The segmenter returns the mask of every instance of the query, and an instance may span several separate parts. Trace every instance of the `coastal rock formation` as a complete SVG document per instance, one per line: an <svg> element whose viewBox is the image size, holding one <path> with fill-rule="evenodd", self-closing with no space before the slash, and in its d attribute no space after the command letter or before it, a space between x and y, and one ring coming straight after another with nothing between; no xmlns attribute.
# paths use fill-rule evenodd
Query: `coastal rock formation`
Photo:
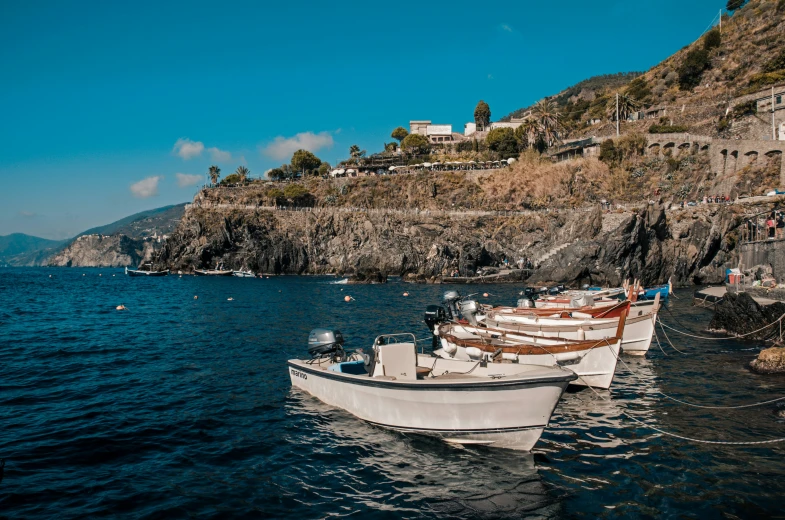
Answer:
<svg viewBox="0 0 785 520"><path fill-rule="evenodd" d="M137 266L143 261L150 261L153 250L153 242L132 238L121 234L108 236L100 235L84 235L77 238L68 246L47 261L47 266L70 267L114 267Z"/></svg>
<svg viewBox="0 0 785 520"><path fill-rule="evenodd" d="M708 329L725 332L731 335L744 335L749 339L765 340L779 338L780 328L776 325L766 328L754 334L749 334L775 322L785 314L785 304L780 302L764 306L760 305L747 293L734 293L728 292L723 299L715 306L715 312Z"/></svg>
<svg viewBox="0 0 785 520"><path fill-rule="evenodd" d="M771 347L760 352L757 359L753 360L750 364L751 369L759 373L764 374L785 373L785 348L781 347ZM781 410L780 414L785 417L785 413Z"/></svg>
<svg viewBox="0 0 785 520"><path fill-rule="evenodd" d="M380 209L316 208L288 211L267 207L224 204L219 207L190 206L158 257L158 267L187 270L221 263L236 270L245 267L260 273L291 274L340 274L378 271L411 281L437 282L457 271L460 276L471 276L482 266L497 266L507 260L512 267L520 258L528 258L536 267L529 281L533 283L557 282L620 285L624 279L635 277L647 284L664 283L670 278L675 285L722 282L725 268L732 265L740 219L732 206L705 206L667 211L663 203L652 203L631 212L603 212L597 207L571 210L511 213L386 210Z"/></svg>

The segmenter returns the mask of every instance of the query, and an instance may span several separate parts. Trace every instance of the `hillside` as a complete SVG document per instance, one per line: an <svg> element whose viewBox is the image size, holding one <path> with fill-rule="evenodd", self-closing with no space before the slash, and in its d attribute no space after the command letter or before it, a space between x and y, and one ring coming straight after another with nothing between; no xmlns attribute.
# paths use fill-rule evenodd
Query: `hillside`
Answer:
<svg viewBox="0 0 785 520"><path fill-rule="evenodd" d="M20 233L14 233L4 236L0 236L0 259L8 257L40 250L55 247L65 241L51 240Z"/></svg>
<svg viewBox="0 0 785 520"><path fill-rule="evenodd" d="M754 94L776 85L785 85L785 0L753 0L731 15L723 14L721 34L717 27L701 35L696 35L696 40L644 73L591 78L550 97L555 99L563 112L564 138L578 138L588 136L610 136L615 134L615 123L608 111L613 104L616 94L630 99L634 105L633 110L646 112L646 120L629 122L622 116L622 132L647 132L652 124L663 122L677 126L685 126L689 132L708 136L740 139L771 139L770 121L745 104L755 98ZM510 115L525 113L525 107ZM599 124L590 123L599 118Z"/></svg>
<svg viewBox="0 0 785 520"><path fill-rule="evenodd" d="M94 234L103 235L123 234L133 238L143 238L151 236L168 234L172 231L183 214L185 203L143 211L129 216L109 224L92 228L82 232L77 236Z"/></svg>

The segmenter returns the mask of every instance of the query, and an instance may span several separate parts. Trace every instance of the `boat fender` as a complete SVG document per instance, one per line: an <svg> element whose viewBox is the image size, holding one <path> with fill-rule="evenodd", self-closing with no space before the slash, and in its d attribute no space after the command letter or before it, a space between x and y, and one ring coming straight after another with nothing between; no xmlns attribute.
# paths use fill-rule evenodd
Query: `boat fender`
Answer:
<svg viewBox="0 0 785 520"><path fill-rule="evenodd" d="M518 355L513 353L502 353L502 359L505 360L513 361L514 362L518 362Z"/></svg>
<svg viewBox="0 0 785 520"><path fill-rule="evenodd" d="M466 355L472 359L479 359L482 357L483 351L480 349L476 347L467 347L466 350Z"/></svg>
<svg viewBox="0 0 785 520"><path fill-rule="evenodd" d="M585 340L585 332L583 328L584 327L578 327L577 332L577 339L581 341L584 340Z"/></svg>
<svg viewBox="0 0 785 520"><path fill-rule="evenodd" d="M457 345L454 344L443 339L441 342L442 347L445 352L450 355L454 355L456 353L457 349ZM478 350L480 349L475 349Z"/></svg>
<svg viewBox="0 0 785 520"><path fill-rule="evenodd" d="M592 315L587 313L577 312L573 312L572 315L573 318L579 318L588 319L592 318Z"/></svg>

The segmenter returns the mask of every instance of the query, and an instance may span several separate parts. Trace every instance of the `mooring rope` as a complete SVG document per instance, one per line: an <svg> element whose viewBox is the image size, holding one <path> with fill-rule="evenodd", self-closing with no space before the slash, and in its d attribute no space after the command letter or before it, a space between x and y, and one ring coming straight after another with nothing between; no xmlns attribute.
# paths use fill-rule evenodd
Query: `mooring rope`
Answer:
<svg viewBox="0 0 785 520"><path fill-rule="evenodd" d="M657 318L661 326L663 326L673 331L686 336L697 339L716 340L726 340L737 339L745 337L762 331L780 322L785 318L785 314L783 314L775 321L756 330L743 334L719 338L713 337L699 336L676 329L663 323L659 317Z"/></svg>
<svg viewBox="0 0 785 520"><path fill-rule="evenodd" d="M738 409L755 407L785 400L785 396L766 401L742 405L726 406L702 405L681 400L671 396L659 390L655 390L655 392L670 400L672 400L681 404L693 407L707 409ZM617 361L621 362L627 370L636 377L640 379L640 377L621 357L617 355Z"/></svg>
<svg viewBox="0 0 785 520"><path fill-rule="evenodd" d="M653 337L655 338L660 349L665 356L669 356L668 355L664 350L661 345L657 334L655 329L653 332Z"/></svg>
<svg viewBox="0 0 785 520"><path fill-rule="evenodd" d="M661 321L659 321L661 328L666 340L671 347L678 352L684 355L688 355L684 352L683 352L674 346L672 341L669 338L665 330L662 326L663 325Z"/></svg>
<svg viewBox="0 0 785 520"><path fill-rule="evenodd" d="M687 441L715 445L761 445L785 442L785 438L779 438L762 441L718 441L692 438L669 432L653 426L640 420L626 412L622 410L621 413L628 418L644 427L651 429L661 434ZM589 387L598 397L607 402L613 402L609 399L607 399L596 391L593 387L589 386Z"/></svg>

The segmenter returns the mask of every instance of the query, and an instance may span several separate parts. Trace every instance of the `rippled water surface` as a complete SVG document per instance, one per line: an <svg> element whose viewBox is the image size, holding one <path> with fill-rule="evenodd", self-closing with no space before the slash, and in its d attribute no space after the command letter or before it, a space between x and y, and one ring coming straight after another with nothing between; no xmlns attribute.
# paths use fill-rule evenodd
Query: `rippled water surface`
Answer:
<svg viewBox="0 0 785 520"><path fill-rule="evenodd" d="M682 355L666 344L653 348L645 359L623 357L610 392L567 392L533 454L483 448L459 449L434 440L381 430L292 390L284 361L305 354L308 330L320 326L340 328L348 338L348 348L367 346L377 333L410 331L427 336L421 317L426 304L436 303L447 286L416 286L393 282L383 286L340 286L323 277L285 277L265 279L171 277L154 279L126 278L119 269L0 269L0 457L7 460L0 488L0 516L12 518L80 518L113 515L131 518L335 517L378 518L662 517L737 518L785 516L785 444L750 447L700 444L658 434L624 415L686 437L731 441L785 437L785 422L776 416L777 404L731 411L694 408L665 400L658 392L703 405L735 405L785 396L785 376L757 376L744 368L762 346L754 342L696 340L669 334ZM662 315L665 323L697 333L708 324L709 312L691 307L690 291L682 291ZM491 292L490 302L515 304L517 286L460 286L460 291Z"/></svg>

